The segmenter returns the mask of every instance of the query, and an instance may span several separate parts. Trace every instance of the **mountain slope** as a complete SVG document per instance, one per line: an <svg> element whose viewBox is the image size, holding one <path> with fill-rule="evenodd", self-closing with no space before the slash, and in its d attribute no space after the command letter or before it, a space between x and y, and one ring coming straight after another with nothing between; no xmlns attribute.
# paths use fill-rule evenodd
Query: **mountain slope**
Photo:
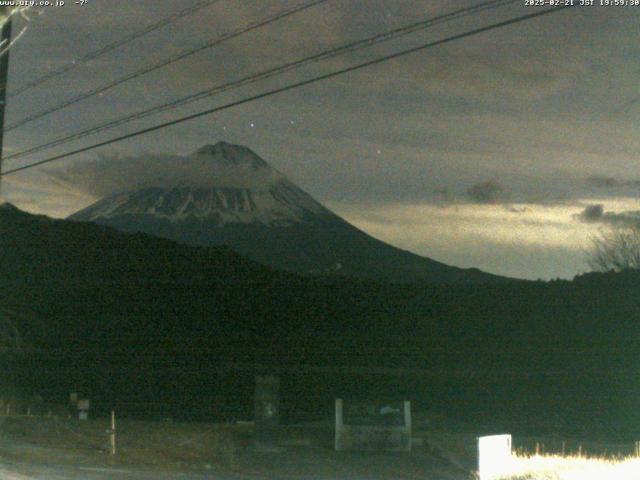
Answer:
<svg viewBox="0 0 640 480"><path fill-rule="evenodd" d="M222 142L202 148L183 161L215 179L213 187L186 185L184 181L173 187L143 186L137 190L111 195L68 218L78 221L91 221L129 232L143 232L189 244L206 246L227 245L239 253L266 265L302 274L333 274L396 282L461 283L481 283L507 280L475 269L459 269L394 247L367 235L327 209L247 148Z"/></svg>

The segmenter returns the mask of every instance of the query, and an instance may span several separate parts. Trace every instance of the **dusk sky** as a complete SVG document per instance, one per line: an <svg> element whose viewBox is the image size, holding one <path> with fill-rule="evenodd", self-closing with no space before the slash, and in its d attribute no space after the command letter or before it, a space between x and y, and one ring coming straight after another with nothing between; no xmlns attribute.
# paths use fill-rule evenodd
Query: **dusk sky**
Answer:
<svg viewBox="0 0 640 480"><path fill-rule="evenodd" d="M366 232L393 245L454 265L522 278L569 278L588 269L586 257L590 237L601 229L640 221L640 173L636 170L640 140L640 7L576 7L429 49L319 83L290 91L3 178L5 198L25 210L62 218L112 191L133 189L142 179L123 174L118 159L141 165L140 176L153 174L153 157L186 154L221 140L247 146L317 199ZM14 33L23 32L11 49L7 125L175 54L305 2L289 1L222 0L18 96L10 94L24 84L197 2L166 0L113 1L90 0L82 7L69 0L65 7L43 7L15 20ZM475 1L330 0L78 103L10 131L5 135L5 156L102 123L352 41L481 2ZM544 8L526 6L522 0L269 79L33 155L5 162L5 170L360 62Z"/></svg>

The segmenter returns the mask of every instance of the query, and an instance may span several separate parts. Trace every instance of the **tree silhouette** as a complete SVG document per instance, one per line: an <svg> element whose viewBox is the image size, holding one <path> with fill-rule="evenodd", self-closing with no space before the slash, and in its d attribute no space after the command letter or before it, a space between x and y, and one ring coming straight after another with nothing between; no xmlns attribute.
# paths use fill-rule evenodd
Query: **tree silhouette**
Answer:
<svg viewBox="0 0 640 480"><path fill-rule="evenodd" d="M629 225L612 227L610 230L602 231L591 239L592 243L592 247L589 253L589 258L588 262L591 268L600 271L621 271L634 269L636 270L640 269L640 224L633 224Z"/></svg>

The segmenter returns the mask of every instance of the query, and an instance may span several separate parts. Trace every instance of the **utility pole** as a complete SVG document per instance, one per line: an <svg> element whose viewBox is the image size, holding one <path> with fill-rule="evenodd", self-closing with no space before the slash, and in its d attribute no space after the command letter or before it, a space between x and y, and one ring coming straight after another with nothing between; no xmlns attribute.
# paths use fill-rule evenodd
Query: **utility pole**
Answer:
<svg viewBox="0 0 640 480"><path fill-rule="evenodd" d="M9 56L11 40L11 34L12 24L10 7L6 6L0 6L0 19L2 26L0 37L0 52L3 52L0 56L0 203L2 200L2 173L3 153L4 127L7 85L9 65Z"/></svg>

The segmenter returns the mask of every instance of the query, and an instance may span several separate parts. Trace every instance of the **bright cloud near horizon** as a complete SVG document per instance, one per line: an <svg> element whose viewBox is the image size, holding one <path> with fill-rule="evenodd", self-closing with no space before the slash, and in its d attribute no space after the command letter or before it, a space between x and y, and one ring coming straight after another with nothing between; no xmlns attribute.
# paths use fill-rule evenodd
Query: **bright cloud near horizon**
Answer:
<svg viewBox="0 0 640 480"><path fill-rule="evenodd" d="M53 172L80 171L100 158L147 159L132 181L154 173L152 158L177 158L219 140L246 145L324 204L366 232L389 243L450 264L524 278L569 278L588 269L585 252L591 236L611 225L637 221L640 210L640 173L636 167L640 143L640 89L637 85L640 74L640 7L577 7L400 58L384 64L248 104L5 178L3 189L8 200L29 211L63 217L107 194L118 163L75 185L63 184ZM454 10L448 1L373 0L366 3L332 0L126 84L7 133L4 153L10 154L92 126L351 41ZM19 96L11 97L12 88L197 2L139 1L113 8L98 1L82 7L49 8L31 20L28 30L12 48L7 125L155 62L302 2L292 1L257 3L247 0L219 2ZM517 2L351 54L155 116L39 154L4 163L5 169L25 164L354 63L534 11ZM457 9L480 2L466 0L455 3Z"/></svg>

